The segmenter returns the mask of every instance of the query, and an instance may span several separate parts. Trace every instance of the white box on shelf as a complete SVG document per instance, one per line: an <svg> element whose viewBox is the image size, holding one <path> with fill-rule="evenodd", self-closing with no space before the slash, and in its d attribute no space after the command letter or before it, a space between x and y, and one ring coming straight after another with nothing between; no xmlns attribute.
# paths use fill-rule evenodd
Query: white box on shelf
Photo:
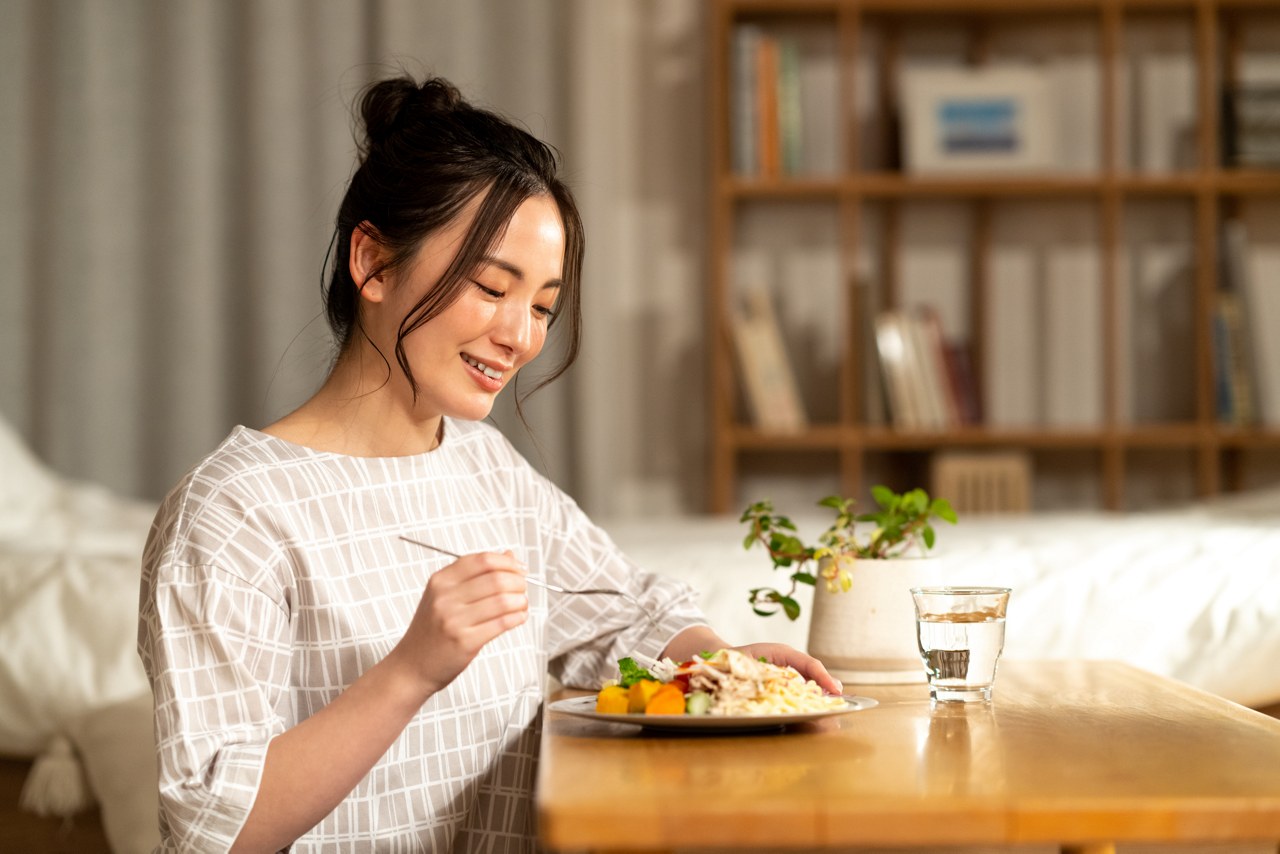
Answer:
<svg viewBox="0 0 1280 854"><path fill-rule="evenodd" d="M903 70L904 162L907 171L916 174L1031 172L1054 170L1057 166L1053 129L1052 100L1049 80L1042 71L1023 67L996 67L979 69L910 67Z"/></svg>

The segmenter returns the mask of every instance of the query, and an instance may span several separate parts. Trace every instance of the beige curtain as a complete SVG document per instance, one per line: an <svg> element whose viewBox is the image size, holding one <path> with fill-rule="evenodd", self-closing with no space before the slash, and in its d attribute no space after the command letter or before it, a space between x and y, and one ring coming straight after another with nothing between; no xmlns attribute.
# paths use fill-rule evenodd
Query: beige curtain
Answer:
<svg viewBox="0 0 1280 854"><path fill-rule="evenodd" d="M354 161L349 107L362 84L393 67L447 75L470 97L510 115L562 150L587 221L586 346L578 369L528 401L531 439L503 399L493 418L529 458L598 514L673 512L698 507L703 472L701 327L703 139L703 4L683 0L0 0L0 411L59 472L156 499L237 423L261 427L303 401L325 376L333 348L320 309L320 273L334 214Z"/></svg>

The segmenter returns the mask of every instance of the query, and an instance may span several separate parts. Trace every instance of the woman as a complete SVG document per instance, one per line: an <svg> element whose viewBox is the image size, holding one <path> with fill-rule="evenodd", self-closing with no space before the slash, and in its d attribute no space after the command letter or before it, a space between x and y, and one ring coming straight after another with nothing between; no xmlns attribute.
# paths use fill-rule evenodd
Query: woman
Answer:
<svg viewBox="0 0 1280 854"><path fill-rule="evenodd" d="M338 258L326 296L328 316L342 349L324 386L302 407L260 432L239 427L169 494L157 517L144 559L139 645L155 694L163 850L246 851L532 849L531 800L544 676L548 669L567 684L596 685L632 650L679 659L728 645L707 627L686 586L638 571L565 495L532 470L496 430L482 424L497 394L539 352L553 319L568 324L568 357L551 376L561 374L577 352L583 227L549 148L496 116L470 107L447 81L398 79L373 84L361 101L366 140L337 219ZM620 597L562 597L524 584L530 576L572 588L615 587L628 590L661 618L651 625ZM833 692L840 689L815 660L779 644L749 650L796 666ZM455 561L402 542L402 534L465 556Z"/></svg>

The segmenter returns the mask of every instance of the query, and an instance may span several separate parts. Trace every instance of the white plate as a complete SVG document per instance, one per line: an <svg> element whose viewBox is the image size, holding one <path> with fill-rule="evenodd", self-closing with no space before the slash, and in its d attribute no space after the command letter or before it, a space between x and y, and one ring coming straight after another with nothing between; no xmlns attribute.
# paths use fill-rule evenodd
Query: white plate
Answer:
<svg viewBox="0 0 1280 854"><path fill-rule="evenodd" d="M740 715L736 716L611 714L598 713L594 710L597 698L592 695L561 700L551 703L547 709L586 719L603 722L629 724L660 732L732 731L744 732L774 730L789 724L801 723L871 708L878 704L878 700L856 696L843 696L844 707L815 712L771 715Z"/></svg>

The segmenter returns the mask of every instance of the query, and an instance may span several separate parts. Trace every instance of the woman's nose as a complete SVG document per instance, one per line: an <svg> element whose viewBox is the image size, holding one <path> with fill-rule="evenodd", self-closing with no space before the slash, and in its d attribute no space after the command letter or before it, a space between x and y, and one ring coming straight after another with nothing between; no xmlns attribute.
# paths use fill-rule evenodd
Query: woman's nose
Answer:
<svg viewBox="0 0 1280 854"><path fill-rule="evenodd" d="M522 306L513 301L503 303L494 333L495 342L511 350L514 355L519 356L528 350L532 342L532 311L526 306Z"/></svg>

